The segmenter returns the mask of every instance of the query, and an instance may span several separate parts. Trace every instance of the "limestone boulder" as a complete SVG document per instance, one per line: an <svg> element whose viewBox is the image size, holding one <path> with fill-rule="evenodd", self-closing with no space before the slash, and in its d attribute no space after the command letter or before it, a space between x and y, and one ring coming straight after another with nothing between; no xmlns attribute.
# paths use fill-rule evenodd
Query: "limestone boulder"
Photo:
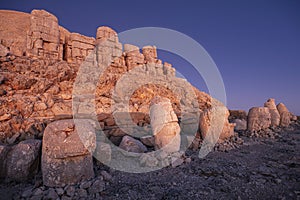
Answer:
<svg viewBox="0 0 300 200"><path fill-rule="evenodd" d="M291 122L292 115L289 111L285 105L286 104L281 103L280 102L277 106L278 111L280 115L280 126L285 127L289 126Z"/></svg>
<svg viewBox="0 0 300 200"><path fill-rule="evenodd" d="M125 58L126 64L129 70L138 65L143 64L144 64L144 55L140 53L139 47L132 45L128 44L124 44L124 52L126 56Z"/></svg>
<svg viewBox="0 0 300 200"><path fill-rule="evenodd" d="M29 139L21 142L18 144L13 146L9 152L8 152L6 160L6 177L9 179L20 181L24 181L33 176L37 173L40 159L41 140L31 139Z"/></svg>
<svg viewBox="0 0 300 200"><path fill-rule="evenodd" d="M100 26L102 27L98 27L96 35L96 41L107 40L113 41L114 42L118 42L118 39L117 34L114 30L109 27L105 26Z"/></svg>
<svg viewBox="0 0 300 200"><path fill-rule="evenodd" d="M26 44L27 32L30 28L30 14L21 12L5 10L1 10L0 13L0 25L1 29L0 34L1 44L13 54L18 56L22 56L26 51ZM3 49L3 57L7 50ZM2 46L1 48L1 54L2 52Z"/></svg>
<svg viewBox="0 0 300 200"><path fill-rule="evenodd" d="M138 140L135 139L131 137L126 135L126 136L123 137L121 142L119 146L122 149L129 152L138 153L143 153L147 151L147 149L145 145L143 145L143 143Z"/></svg>
<svg viewBox="0 0 300 200"><path fill-rule="evenodd" d="M218 102L215 100L213 100L212 107L203 111L200 115L199 126L199 131L200 129L202 139L206 138L211 141L221 141L226 139L234 135L234 128L235 124L229 123L228 119L229 113L228 109L222 104Z"/></svg>
<svg viewBox="0 0 300 200"><path fill-rule="evenodd" d="M30 23L30 28L28 32L27 41L27 51L28 55L35 56L39 56L58 60L60 56L59 56L61 49L59 49L60 43L60 34L59 29L58 20L55 16L48 12L44 10L32 10L31 14Z"/></svg>
<svg viewBox="0 0 300 200"><path fill-rule="evenodd" d="M275 103L275 99L269 98L271 99L266 100L268 101L264 103L265 108L266 107L270 109L269 110L271 115L271 126L279 126L280 122L280 115L278 111Z"/></svg>
<svg viewBox="0 0 300 200"><path fill-rule="evenodd" d="M271 115L268 107L254 107L249 110L248 115L247 130L252 131L257 131L269 128L271 125Z"/></svg>
<svg viewBox="0 0 300 200"><path fill-rule="evenodd" d="M154 63L158 62L157 57L157 51L155 46L146 46L142 48L142 53L144 56L146 62L149 63Z"/></svg>
<svg viewBox="0 0 300 200"><path fill-rule="evenodd" d="M43 137L42 160L42 172L44 185L52 187L60 187L66 184L74 184L94 177L92 157L92 153L94 150L96 145L94 123L90 120L60 120L49 124L46 128Z"/></svg>
<svg viewBox="0 0 300 200"><path fill-rule="evenodd" d="M152 99L150 106L150 120L153 133L155 140L155 149L163 149L163 151L171 153L174 152L179 151L181 138L180 137L180 127L178 123L178 119L172 107L170 100L167 98L157 96Z"/></svg>
<svg viewBox="0 0 300 200"><path fill-rule="evenodd" d="M232 121L234 122L232 123L235 123L235 127L234 130L236 131L240 131L247 130L247 121L243 119L236 119Z"/></svg>

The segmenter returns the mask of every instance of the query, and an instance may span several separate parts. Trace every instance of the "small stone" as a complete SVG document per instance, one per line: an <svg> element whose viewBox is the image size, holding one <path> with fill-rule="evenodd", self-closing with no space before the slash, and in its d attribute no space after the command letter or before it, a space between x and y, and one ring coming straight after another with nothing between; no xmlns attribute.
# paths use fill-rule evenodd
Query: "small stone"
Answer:
<svg viewBox="0 0 300 200"><path fill-rule="evenodd" d="M61 200L72 200L72 197L71 197L64 195L61 197Z"/></svg>
<svg viewBox="0 0 300 200"><path fill-rule="evenodd" d="M7 94L7 91L3 89L0 89L0 96L3 96Z"/></svg>
<svg viewBox="0 0 300 200"><path fill-rule="evenodd" d="M56 190L52 188L49 188L47 197L45 198L48 199L55 200L60 197L58 195L55 191Z"/></svg>
<svg viewBox="0 0 300 200"><path fill-rule="evenodd" d="M25 198L29 198L32 194L32 188L30 188L26 190L22 193L21 197Z"/></svg>
<svg viewBox="0 0 300 200"><path fill-rule="evenodd" d="M159 162L157 158L153 155L146 154L142 154L142 156L140 158L140 164L148 167L153 167L157 166Z"/></svg>
<svg viewBox="0 0 300 200"><path fill-rule="evenodd" d="M163 160L167 158L169 155L167 152L163 151L159 151L159 155L158 153L157 157L159 160Z"/></svg>
<svg viewBox="0 0 300 200"><path fill-rule="evenodd" d="M78 189L77 192L79 197L84 197L84 198L88 197L88 194L86 190L84 189Z"/></svg>
<svg viewBox="0 0 300 200"><path fill-rule="evenodd" d="M16 140L20 135L19 131L18 133L14 134L11 138L7 138L6 140L8 144L12 144L15 143Z"/></svg>
<svg viewBox="0 0 300 200"><path fill-rule="evenodd" d="M105 183L101 180L97 179L93 184L88 190L89 193L92 194L98 193L104 191L105 187Z"/></svg>
<svg viewBox="0 0 300 200"><path fill-rule="evenodd" d="M0 121L3 121L11 119L11 114L2 114L4 115L0 116Z"/></svg>
<svg viewBox="0 0 300 200"><path fill-rule="evenodd" d="M189 157L185 159L185 163L190 163L192 161L190 157Z"/></svg>
<svg viewBox="0 0 300 200"><path fill-rule="evenodd" d="M61 196L62 195L64 194L64 189L62 188L57 188L55 189L57 194Z"/></svg>
<svg viewBox="0 0 300 200"><path fill-rule="evenodd" d="M75 187L73 186L67 186L65 189L66 194L71 197L73 197L75 193Z"/></svg>
<svg viewBox="0 0 300 200"><path fill-rule="evenodd" d="M84 181L86 182L82 182L80 185L81 190L82 189L86 189L90 187L92 184L92 182L90 181Z"/></svg>
<svg viewBox="0 0 300 200"><path fill-rule="evenodd" d="M150 147L153 147L155 143L155 139L154 136L143 136L145 137L141 137L140 139L143 144Z"/></svg>
<svg viewBox="0 0 300 200"><path fill-rule="evenodd" d="M275 182L278 184L279 184L283 181L282 180L278 178L274 180L276 181Z"/></svg>
<svg viewBox="0 0 300 200"><path fill-rule="evenodd" d="M43 194L43 190L42 190L39 188L37 188L33 193L34 196L42 195Z"/></svg>
<svg viewBox="0 0 300 200"><path fill-rule="evenodd" d="M181 158L175 158L173 157L172 159L171 166L174 168L181 165L182 163L183 165L184 160Z"/></svg>
<svg viewBox="0 0 300 200"><path fill-rule="evenodd" d="M110 181L112 178L112 177L108 172L103 170L103 171L100 172L100 174L104 177L102 178L106 181Z"/></svg>

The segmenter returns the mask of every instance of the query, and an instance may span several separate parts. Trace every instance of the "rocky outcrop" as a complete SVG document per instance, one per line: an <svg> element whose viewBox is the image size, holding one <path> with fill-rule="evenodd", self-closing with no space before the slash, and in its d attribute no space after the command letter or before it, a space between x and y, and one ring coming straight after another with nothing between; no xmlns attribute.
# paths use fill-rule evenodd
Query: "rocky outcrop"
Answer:
<svg viewBox="0 0 300 200"><path fill-rule="evenodd" d="M81 63L86 57L95 47L95 38L84 36L77 33L71 33L63 27L59 26L57 17L44 10L33 10L30 14L13 11L1 11L0 15L2 20L0 22L1 27L6 27L0 33L1 42L0 47L1 56L5 56L9 52L17 56L21 56L25 55L36 58L45 58L53 60L66 61L69 63Z"/></svg>
<svg viewBox="0 0 300 200"><path fill-rule="evenodd" d="M247 130L252 131L257 131L265 129L270 127L271 123L271 115L268 107L254 107L249 110L248 115Z"/></svg>
<svg viewBox="0 0 300 200"><path fill-rule="evenodd" d="M91 121L85 120L61 120L49 124L45 130L43 139L42 158L42 172L44 185L54 187L63 186L66 184L74 184L94 177L92 154L95 148L95 131Z"/></svg>
<svg viewBox="0 0 300 200"><path fill-rule="evenodd" d="M161 149L164 151L169 153L179 151L180 147L180 128L178 123L178 119L174 112L169 99L160 97L155 97L152 101L150 105L150 113L151 125L153 133L155 140L155 148L156 150Z"/></svg>
<svg viewBox="0 0 300 200"><path fill-rule="evenodd" d="M280 122L280 115L278 111L275 103L275 99L269 98L271 99L266 100L268 101L264 103L265 108L266 107L270 109L269 110L271 115L271 126L275 126L273 127L279 126Z"/></svg>
<svg viewBox="0 0 300 200"><path fill-rule="evenodd" d="M60 49L60 34L59 30L58 19L53 15L43 10L33 10L31 13L30 26L28 31L27 42L27 48L26 53L30 56L38 56L51 59L60 60L62 59L62 55L63 49Z"/></svg>
<svg viewBox="0 0 300 200"><path fill-rule="evenodd" d="M29 30L30 24L30 18L31 18L30 14L21 12L5 10L1 10L0 13L0 42L2 46L6 52L8 51L12 54L16 55L17 56L21 56L25 54L27 49L27 31Z"/></svg>

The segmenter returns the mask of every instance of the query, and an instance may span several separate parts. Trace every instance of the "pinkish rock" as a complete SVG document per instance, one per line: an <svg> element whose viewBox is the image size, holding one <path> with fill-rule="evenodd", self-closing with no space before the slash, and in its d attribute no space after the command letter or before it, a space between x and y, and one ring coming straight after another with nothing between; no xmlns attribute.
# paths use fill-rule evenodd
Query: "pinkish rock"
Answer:
<svg viewBox="0 0 300 200"><path fill-rule="evenodd" d="M271 124L271 115L268 107L254 107L249 110L248 117L247 130L252 131L257 131L269 128Z"/></svg>
<svg viewBox="0 0 300 200"><path fill-rule="evenodd" d="M216 139L220 141L224 140L234 135L234 128L235 124L232 124L228 122L229 111L228 110L225 106L215 101L214 102L211 108L204 110L200 115L199 125L199 129L201 133L202 138L205 139L208 135L211 141L212 140Z"/></svg>
<svg viewBox="0 0 300 200"><path fill-rule="evenodd" d="M124 136L119 146L122 149L129 152L138 153L143 153L147 151L147 148L139 141L129 136Z"/></svg>
<svg viewBox="0 0 300 200"><path fill-rule="evenodd" d="M170 100L167 98L160 97L156 96L158 97L153 98L150 105L150 115L152 131L155 138L155 149L161 149L169 153L179 151L180 147L180 128L178 123L178 119L172 107Z"/></svg>
<svg viewBox="0 0 300 200"><path fill-rule="evenodd" d="M94 128L91 120L76 120L76 124L73 120L62 120L51 123L47 126L44 132L42 154L42 169L44 185L52 187L59 187L68 184L75 184L94 177L93 165L91 152L93 152L95 148L95 137Z"/></svg>
<svg viewBox="0 0 300 200"><path fill-rule="evenodd" d="M6 177L13 180L22 181L26 180L31 177L34 176L38 169L39 163L40 150L41 146L41 140L30 139L21 142L18 144L13 146L7 155L6 162Z"/></svg>
<svg viewBox="0 0 300 200"><path fill-rule="evenodd" d="M275 103L275 99L269 98L271 99L266 100L268 101L264 103L265 108L266 107L270 109L269 110L271 115L271 126L279 126L280 122L280 115L278 111Z"/></svg>
<svg viewBox="0 0 300 200"><path fill-rule="evenodd" d="M115 42L119 42L118 41L117 33L114 30L109 27L105 26L100 26L102 27L98 27L96 35L96 39L97 41L108 40Z"/></svg>
<svg viewBox="0 0 300 200"><path fill-rule="evenodd" d="M156 63L158 61L157 58L157 51L155 46L146 46L142 48L142 53L144 56L146 62L149 63Z"/></svg>
<svg viewBox="0 0 300 200"><path fill-rule="evenodd" d="M287 108L283 103L279 103L277 106L278 112L279 110L280 118L280 126L285 127L289 126L291 122L292 115Z"/></svg>

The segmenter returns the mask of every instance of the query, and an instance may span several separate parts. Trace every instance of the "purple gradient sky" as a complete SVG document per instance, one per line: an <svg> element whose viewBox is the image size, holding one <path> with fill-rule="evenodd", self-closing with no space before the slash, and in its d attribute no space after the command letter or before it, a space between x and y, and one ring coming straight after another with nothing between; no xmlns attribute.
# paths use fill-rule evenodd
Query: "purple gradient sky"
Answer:
<svg viewBox="0 0 300 200"><path fill-rule="evenodd" d="M134 28L151 26L169 28L179 31L191 37L197 41L206 49L217 65L223 78L227 95L227 106L231 109L242 109L246 110L254 106L261 106L270 97L274 98L279 102L285 103L290 110L300 116L300 77L300 1L295 0L267 1L256 0L246 1L241 0L211 1L150 1L113 1L109 0L81 1L60 1L56 0L46 1L37 0L31 1L1 0L0 9L10 9L29 13L33 9L45 9L58 17L59 23L70 31L94 37L98 26L107 25L119 32ZM159 51L159 58L169 62L200 90L208 91L201 77L195 75L188 62L179 57L167 52Z"/></svg>

